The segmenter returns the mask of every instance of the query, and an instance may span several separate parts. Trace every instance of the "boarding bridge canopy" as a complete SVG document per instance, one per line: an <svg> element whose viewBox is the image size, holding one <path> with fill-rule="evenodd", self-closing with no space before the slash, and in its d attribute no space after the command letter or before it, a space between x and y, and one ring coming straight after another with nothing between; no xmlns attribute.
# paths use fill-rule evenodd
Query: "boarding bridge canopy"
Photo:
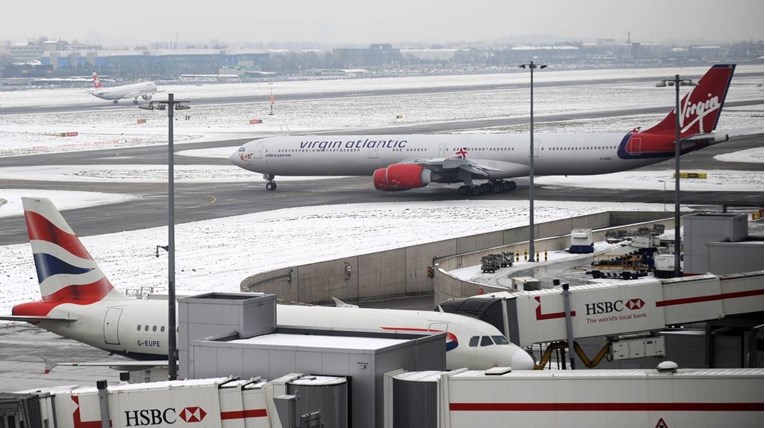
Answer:
<svg viewBox="0 0 765 428"><path fill-rule="evenodd" d="M574 338L615 335L661 329L668 326L713 320L740 314L763 312L763 272L718 277L712 274L662 280L652 278L570 287L571 318ZM560 287L550 289L515 293L507 296L508 328L508 339L521 346L567 339L566 331L563 293Z"/></svg>

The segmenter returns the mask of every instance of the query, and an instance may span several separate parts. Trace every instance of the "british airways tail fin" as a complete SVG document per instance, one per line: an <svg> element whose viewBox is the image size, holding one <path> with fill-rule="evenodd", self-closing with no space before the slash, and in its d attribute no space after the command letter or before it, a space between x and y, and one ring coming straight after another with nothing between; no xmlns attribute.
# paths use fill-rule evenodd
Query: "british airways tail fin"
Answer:
<svg viewBox="0 0 765 428"><path fill-rule="evenodd" d="M716 128L735 68L735 64L718 64L711 67L709 71L699 80L696 86L680 100L679 110L680 137L683 139L698 134L710 133ZM646 134L674 134L676 117L677 112L673 109L659 124L642 132Z"/></svg>
<svg viewBox="0 0 765 428"><path fill-rule="evenodd" d="M98 75L95 71L93 74L93 78L94 88L98 89L102 88L102 84L99 79Z"/></svg>
<svg viewBox="0 0 765 428"><path fill-rule="evenodd" d="M13 309L14 315L44 316L54 307L62 303L69 303L85 305L106 299L125 298L113 286L87 251L64 218L48 198L22 198L23 208L42 297L42 301L18 305Z"/></svg>

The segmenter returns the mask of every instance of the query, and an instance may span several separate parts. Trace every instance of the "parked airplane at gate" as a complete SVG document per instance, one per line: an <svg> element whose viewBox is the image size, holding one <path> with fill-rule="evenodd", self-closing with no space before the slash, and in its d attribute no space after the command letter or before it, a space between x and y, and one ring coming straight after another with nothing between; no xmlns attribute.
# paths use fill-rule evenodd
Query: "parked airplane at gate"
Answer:
<svg viewBox="0 0 765 428"><path fill-rule="evenodd" d="M245 169L263 174L268 190L276 190L275 176L372 176L375 189L383 191L397 191L423 187L430 183L461 183L459 194L480 194L513 190L517 184L505 179L529 175L530 160L528 134L461 134L454 135L315 136L285 136L260 139L246 143L230 156L231 162ZM534 175L588 175L610 173L634 169L673 158L675 153L675 113L674 109L661 122L647 130L636 128L625 134L536 134L534 148ZM735 68L735 64L719 64L712 67L680 102L681 155L729 140L728 136L714 133ZM473 180L486 180L485 184L476 186Z"/></svg>
<svg viewBox="0 0 765 428"><path fill-rule="evenodd" d="M97 73L93 73L94 90L90 93L94 96L106 100L110 100L117 105L120 99L129 98L133 98L133 104L138 104L138 99L151 100L152 96L159 91L153 82L143 82L106 88L102 86Z"/></svg>
<svg viewBox="0 0 765 428"><path fill-rule="evenodd" d="M167 356L167 302L160 300L144 300L127 297L118 291L105 276L53 203L45 198L22 198L27 226L40 288L42 300L14 305L11 316L0 316L0 320L22 321L31 323L64 337L70 338L101 349L136 359L159 359ZM533 369L533 359L522 349L506 340L496 328L485 322L465 316L441 312L400 310L277 305L277 325L287 327L313 327L331 329L373 330L395 332L447 332L446 355L447 369L466 367L472 369L484 369L496 366L509 366L515 369Z"/></svg>

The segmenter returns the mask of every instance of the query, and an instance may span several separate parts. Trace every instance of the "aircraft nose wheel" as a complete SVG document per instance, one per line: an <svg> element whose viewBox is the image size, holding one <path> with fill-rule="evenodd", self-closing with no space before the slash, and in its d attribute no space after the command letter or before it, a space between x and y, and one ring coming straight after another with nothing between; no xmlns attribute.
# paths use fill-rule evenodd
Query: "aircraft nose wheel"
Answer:
<svg viewBox="0 0 765 428"><path fill-rule="evenodd" d="M268 191L272 191L276 190L277 186L276 182L272 181L266 183L266 188Z"/></svg>

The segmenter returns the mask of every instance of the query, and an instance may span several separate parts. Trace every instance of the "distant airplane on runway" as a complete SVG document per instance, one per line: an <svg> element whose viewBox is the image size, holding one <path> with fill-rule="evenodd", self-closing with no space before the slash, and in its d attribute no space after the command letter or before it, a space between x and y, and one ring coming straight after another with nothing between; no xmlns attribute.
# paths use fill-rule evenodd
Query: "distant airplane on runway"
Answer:
<svg viewBox="0 0 765 428"><path fill-rule="evenodd" d="M152 361L109 363L99 364L123 368L162 365L161 357L167 357L167 301L138 299L126 296L113 287L66 221L50 200L45 198L22 198L26 221L41 293L41 300L14 305L12 315L0 316L0 320L28 322L64 337L135 359ZM468 368L485 369L497 366L509 366L516 370L531 370L535 362L524 350L509 342L494 326L477 319L446 312L356 308L338 301L346 307L277 305L277 325L285 327L311 327L316 328L397 332L446 333L446 369Z"/></svg>
<svg viewBox="0 0 765 428"><path fill-rule="evenodd" d="M151 100L152 96L159 91L153 82L143 82L106 88L102 86L97 73L93 73L94 90L90 93L94 96L106 100L110 100L117 105L120 99L133 98L133 104L138 104L138 99Z"/></svg>
<svg viewBox="0 0 765 428"><path fill-rule="evenodd" d="M383 191L397 191L423 187L430 183L462 183L459 189L460 194L480 195L486 193L514 190L516 183L505 179L529 175L530 169L529 134L460 134L456 135L321 136L291 136L264 138L246 143L230 156L231 162L245 169L263 174L268 190L276 190L275 176L372 176L375 189ZM588 175L610 173L633 169L673 158L675 153L675 113L674 109L661 122L647 130L634 129L626 134L535 134L534 139L534 175ZM719 64L712 67L692 90L682 98L680 105L681 155L728 140L728 135L714 134L736 64ZM474 180L486 180L485 184L475 185Z"/></svg>

